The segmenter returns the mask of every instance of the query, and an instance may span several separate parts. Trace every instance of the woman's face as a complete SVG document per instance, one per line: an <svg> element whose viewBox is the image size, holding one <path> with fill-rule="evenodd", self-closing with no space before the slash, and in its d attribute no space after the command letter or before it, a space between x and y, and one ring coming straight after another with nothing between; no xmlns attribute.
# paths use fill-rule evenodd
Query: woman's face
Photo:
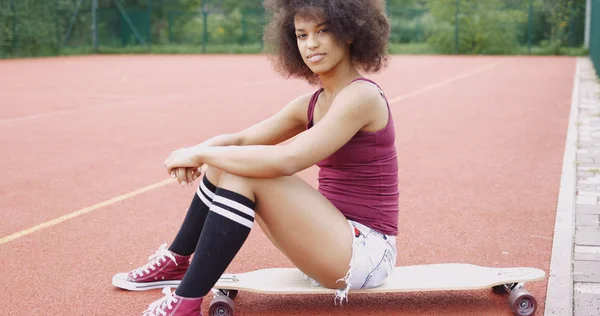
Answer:
<svg viewBox="0 0 600 316"><path fill-rule="evenodd" d="M342 61L350 57L349 44L339 40L329 29L329 25L324 15L319 15L315 18L298 16L294 19L295 31L299 51L306 65L316 74L326 73L336 67Z"/></svg>

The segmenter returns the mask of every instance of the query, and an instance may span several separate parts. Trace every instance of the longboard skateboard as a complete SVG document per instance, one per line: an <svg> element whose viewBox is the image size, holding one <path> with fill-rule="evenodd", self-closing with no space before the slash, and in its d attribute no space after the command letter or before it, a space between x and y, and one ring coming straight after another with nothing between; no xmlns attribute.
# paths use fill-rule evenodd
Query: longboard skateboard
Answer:
<svg viewBox="0 0 600 316"><path fill-rule="evenodd" d="M545 272L539 269L531 268L498 268L484 267L468 264L452 264L436 264L395 267L391 276L379 287L366 290L350 290L350 293L375 293L398 292L437 291L462 290L473 290L491 288L497 294L508 294L508 303L516 316L526 316L533 315L537 308L537 303L534 297L524 289L525 282L541 280L545 277ZM233 301L239 290L263 294L334 294L337 290L311 285L311 281L306 279L303 273L294 268L271 268L236 274L224 274L213 288L214 297L210 304L209 316L234 316L235 307Z"/></svg>

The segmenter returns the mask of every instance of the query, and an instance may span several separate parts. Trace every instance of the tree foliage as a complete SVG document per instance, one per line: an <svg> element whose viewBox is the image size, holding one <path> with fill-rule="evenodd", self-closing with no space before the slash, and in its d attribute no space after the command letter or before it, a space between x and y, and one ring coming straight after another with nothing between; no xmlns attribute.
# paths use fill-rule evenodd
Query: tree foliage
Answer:
<svg viewBox="0 0 600 316"><path fill-rule="evenodd" d="M453 53L451 52L478 54L495 54L512 53L512 49L517 48L520 35L519 26L527 21L527 12L520 7L513 8L507 7L506 2L483 0L459 1L451 0L447 1L436 1L429 3L431 18L435 21L432 25L428 42L441 53ZM454 2L452 6L448 4Z"/></svg>

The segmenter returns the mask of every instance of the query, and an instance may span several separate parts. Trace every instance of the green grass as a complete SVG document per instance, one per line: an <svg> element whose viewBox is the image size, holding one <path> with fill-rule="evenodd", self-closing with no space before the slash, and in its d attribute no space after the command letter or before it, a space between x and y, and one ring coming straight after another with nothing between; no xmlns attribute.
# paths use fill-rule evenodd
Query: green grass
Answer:
<svg viewBox="0 0 600 316"><path fill-rule="evenodd" d="M427 43L408 43L404 44L390 44L389 49L390 54L436 54L435 50Z"/></svg>
<svg viewBox="0 0 600 316"><path fill-rule="evenodd" d="M551 47L531 46L531 55L536 56L548 56L552 55L567 56L587 56L589 53L588 49L581 47ZM390 44L390 54L438 54L438 52L427 43L409 43L405 44ZM505 55L530 55L528 46L522 46Z"/></svg>
<svg viewBox="0 0 600 316"><path fill-rule="evenodd" d="M531 55L543 56L546 55L571 56L586 56L589 54L589 50L584 47L546 47L536 46L531 48ZM523 47L519 49L519 53L524 55L528 53L528 47Z"/></svg>
<svg viewBox="0 0 600 316"><path fill-rule="evenodd" d="M214 44L205 46L189 44L171 44L173 45L129 46L124 47L110 46L100 46L97 53L104 54L204 54L254 54L259 53L263 50L260 44L250 44L246 45L234 44ZM89 47L62 48L61 55L80 55L93 53L93 49L90 45Z"/></svg>

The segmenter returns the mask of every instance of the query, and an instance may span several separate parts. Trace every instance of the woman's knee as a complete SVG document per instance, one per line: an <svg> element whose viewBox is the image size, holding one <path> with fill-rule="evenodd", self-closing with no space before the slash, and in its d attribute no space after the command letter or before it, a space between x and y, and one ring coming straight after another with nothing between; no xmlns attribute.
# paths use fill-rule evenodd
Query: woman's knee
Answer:
<svg viewBox="0 0 600 316"><path fill-rule="evenodd" d="M223 172L222 170L215 167L210 166L206 165L205 174L209 182L216 186L218 186L221 176Z"/></svg>
<svg viewBox="0 0 600 316"><path fill-rule="evenodd" d="M218 181L218 187L232 191L245 196L254 201L254 183L253 179L233 174L221 170Z"/></svg>

